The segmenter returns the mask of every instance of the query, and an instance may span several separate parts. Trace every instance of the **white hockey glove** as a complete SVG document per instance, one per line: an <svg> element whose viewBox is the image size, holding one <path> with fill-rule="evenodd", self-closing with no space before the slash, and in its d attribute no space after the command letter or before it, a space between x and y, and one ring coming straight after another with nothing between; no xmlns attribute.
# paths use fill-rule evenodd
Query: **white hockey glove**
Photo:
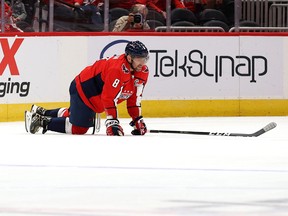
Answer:
<svg viewBox="0 0 288 216"><path fill-rule="evenodd" d="M143 116L140 116L136 118L129 123L129 125L133 127L135 129L131 131L132 136L133 135L145 135L145 134L147 131L146 124L144 123Z"/></svg>

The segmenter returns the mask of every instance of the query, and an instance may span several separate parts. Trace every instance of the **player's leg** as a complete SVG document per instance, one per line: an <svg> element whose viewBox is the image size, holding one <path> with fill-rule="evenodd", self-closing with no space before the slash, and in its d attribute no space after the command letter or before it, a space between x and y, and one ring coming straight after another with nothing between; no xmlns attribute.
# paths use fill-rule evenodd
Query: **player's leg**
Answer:
<svg viewBox="0 0 288 216"><path fill-rule="evenodd" d="M35 104L34 103L31 107L31 108L30 112L33 113L37 113L43 116L58 117L68 117L69 115L69 109L67 108L58 108L49 110Z"/></svg>
<svg viewBox="0 0 288 216"><path fill-rule="evenodd" d="M64 133L71 134L72 132L73 125L69 122L69 117L53 117L43 116L37 113L32 113L26 110L25 115L25 125L26 131L31 133L33 134L37 133L42 127L42 134L46 133L48 130L60 133ZM77 134L83 134L87 132L89 128L81 129L83 128L79 129Z"/></svg>
<svg viewBox="0 0 288 216"><path fill-rule="evenodd" d="M63 133L71 133L71 129L70 128L72 127L69 122L69 118L67 117L56 117L44 116L37 113L26 111L25 114L25 125L26 131L31 133L34 134L40 130L40 128L43 128L42 133L43 134L47 132L49 130L56 132Z"/></svg>
<svg viewBox="0 0 288 216"><path fill-rule="evenodd" d="M33 134L39 131L40 128L43 128L42 134L47 132L48 130L61 133L84 134L88 131L89 127L93 127L94 120L95 116L95 112L85 105L78 94L76 87L74 80L70 86L70 109L69 107L70 113L69 117L54 117L44 116L36 112L38 111L36 107L34 112L25 111L25 126L27 131ZM41 113L47 115L47 110Z"/></svg>
<svg viewBox="0 0 288 216"><path fill-rule="evenodd" d="M95 112L85 105L83 101L81 99L76 89L76 85L74 81L73 81L70 86L69 93L70 91L70 106L69 110L70 112L69 121L72 126L71 129L71 133L74 134L83 134L87 132L89 128L94 126Z"/></svg>

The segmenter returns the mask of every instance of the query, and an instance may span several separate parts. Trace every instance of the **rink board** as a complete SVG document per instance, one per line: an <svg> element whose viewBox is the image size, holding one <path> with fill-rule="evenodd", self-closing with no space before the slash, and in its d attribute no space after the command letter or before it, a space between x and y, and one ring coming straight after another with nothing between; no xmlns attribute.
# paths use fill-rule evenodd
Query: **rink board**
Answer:
<svg viewBox="0 0 288 216"><path fill-rule="evenodd" d="M0 38L1 49L0 54L1 63L0 72L0 121L9 121L22 120L24 111L30 108L31 104L38 103L50 108L68 106L69 96L68 90L71 82L78 73L84 68L100 58L104 58L122 53L129 40L139 40L145 43L150 52L150 58L148 64L150 70L149 79L143 97L143 115L148 117L191 116L243 116L288 115L288 68L287 63L288 38L286 34L253 35L221 34L168 34L153 33L149 34L119 34L103 33L85 35L75 34L35 35L28 35L14 37L10 36ZM120 104L119 111L120 116L127 117L127 112L124 105Z"/></svg>
<svg viewBox="0 0 288 216"><path fill-rule="evenodd" d="M202 100L190 101L186 100L172 101L165 100L151 101L144 100L142 103L142 114L146 117L194 117L217 116L221 117L230 116L287 116L288 114L287 110L288 104L288 100L209 100ZM1 121L15 121L24 120L24 110L30 110L32 104L18 104L4 105L0 104L0 111ZM118 109L119 118L128 118L128 115L125 101L121 104L119 104ZM69 103L36 103L47 108L65 107L69 106ZM105 114L103 113L101 118L105 118Z"/></svg>

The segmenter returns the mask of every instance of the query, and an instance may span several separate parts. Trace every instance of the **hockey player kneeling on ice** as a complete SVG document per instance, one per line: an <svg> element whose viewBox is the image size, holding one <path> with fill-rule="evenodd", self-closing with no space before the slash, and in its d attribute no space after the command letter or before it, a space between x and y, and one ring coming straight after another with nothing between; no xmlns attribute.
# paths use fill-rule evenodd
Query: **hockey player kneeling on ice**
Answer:
<svg viewBox="0 0 288 216"><path fill-rule="evenodd" d="M106 116L106 134L110 136L121 136L125 135L118 119L117 104L127 100L127 110L132 119L129 125L133 127L132 135L144 135L147 131L141 112L141 102L142 94L148 78L149 71L146 65L149 58L149 52L145 45L139 41L129 41L123 54L106 59L97 60L93 65L88 66L77 75L70 85L69 93L70 93L70 108L60 108L48 110L42 107L33 104L30 111L25 111L25 123L26 131L34 134L42 128L43 135L49 130L61 133L80 134L85 134L89 128L94 126L95 122L95 115L100 117L100 113L105 112Z"/></svg>

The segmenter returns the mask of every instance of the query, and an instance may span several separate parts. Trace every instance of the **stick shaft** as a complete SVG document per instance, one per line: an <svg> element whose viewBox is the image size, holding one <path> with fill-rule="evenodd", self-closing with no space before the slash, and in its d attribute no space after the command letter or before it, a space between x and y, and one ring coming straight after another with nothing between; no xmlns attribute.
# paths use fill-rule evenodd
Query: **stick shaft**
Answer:
<svg viewBox="0 0 288 216"><path fill-rule="evenodd" d="M168 130L149 130L150 133L164 133L179 134L183 134L198 135L202 135L219 136L233 136L233 134L229 133L221 133L217 132L213 133L213 132L195 131L184 131Z"/></svg>
<svg viewBox="0 0 288 216"><path fill-rule="evenodd" d="M219 132L213 132L195 131L189 131L171 130L148 130L149 133L162 133L179 134L184 134L197 135L201 135L220 136L228 136L247 137L255 137L259 136L264 133L276 127L276 123L272 122L267 125L254 133L248 134L250 133L237 133Z"/></svg>

